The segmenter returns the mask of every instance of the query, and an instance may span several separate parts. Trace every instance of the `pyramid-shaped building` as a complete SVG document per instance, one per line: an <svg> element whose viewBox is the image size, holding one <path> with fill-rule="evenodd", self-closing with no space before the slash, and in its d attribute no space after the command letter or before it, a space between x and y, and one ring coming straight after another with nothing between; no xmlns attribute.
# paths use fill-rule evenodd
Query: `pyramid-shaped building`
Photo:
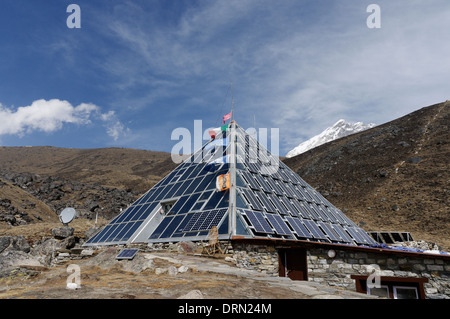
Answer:
<svg viewBox="0 0 450 319"><path fill-rule="evenodd" d="M140 243L191 241L207 240L208 233L213 226L218 227L219 239L248 238L263 238L348 244L355 245L370 245L376 243L367 233L356 225L321 195L233 121L209 141L113 220L108 225L87 241L86 246Z"/></svg>

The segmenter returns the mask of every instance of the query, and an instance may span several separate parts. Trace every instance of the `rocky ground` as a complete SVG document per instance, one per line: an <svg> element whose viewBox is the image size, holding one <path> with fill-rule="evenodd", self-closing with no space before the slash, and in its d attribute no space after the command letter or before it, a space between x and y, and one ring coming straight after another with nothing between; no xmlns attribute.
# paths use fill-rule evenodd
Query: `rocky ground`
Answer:
<svg viewBox="0 0 450 319"><path fill-rule="evenodd" d="M131 260L116 260L116 255L120 252L121 248L87 249L67 249L69 240L52 238L31 248L23 237L1 237L0 242L0 261L2 262L0 274L0 299L92 299L177 299L352 299L362 299L371 297L342 289L329 287L310 282L292 281L288 278L270 277L258 272L237 268L231 255L218 255L214 257L201 256L194 248L190 249L179 245L171 251L141 251ZM68 284L78 283L77 289L69 289Z"/></svg>
<svg viewBox="0 0 450 319"><path fill-rule="evenodd" d="M68 226L63 226L59 223L38 223L31 225L12 227L13 231L22 229L22 235L16 235L12 231L0 237L0 299L173 299L177 298L190 299L318 299L326 298L339 299L363 299L369 297L351 291L321 285L311 282L292 281L288 278L270 277L261 272L253 271L238 267L232 253L209 256L201 255L201 247L190 242L174 244L168 247L140 245L140 250L133 260L116 260L117 254L121 251L121 247L89 248L81 246L99 227L108 221L102 219L96 227L87 219L76 219ZM80 288L73 290L67 288L67 282L76 282L70 270L78 266L79 272Z"/></svg>
<svg viewBox="0 0 450 319"><path fill-rule="evenodd" d="M0 170L1 188L15 187L28 193L34 199L18 203L14 203L8 198L0 198L0 222L4 221L12 226L25 225L41 218L39 213L29 214L28 211L36 208L37 202L43 202L49 209L57 214L67 207L74 207L78 212L81 217L93 218L97 215L110 219L128 205L138 198L139 193L129 190L103 186L97 183L85 183L73 180L69 180L56 176L44 176L28 173L17 173L4 170Z"/></svg>

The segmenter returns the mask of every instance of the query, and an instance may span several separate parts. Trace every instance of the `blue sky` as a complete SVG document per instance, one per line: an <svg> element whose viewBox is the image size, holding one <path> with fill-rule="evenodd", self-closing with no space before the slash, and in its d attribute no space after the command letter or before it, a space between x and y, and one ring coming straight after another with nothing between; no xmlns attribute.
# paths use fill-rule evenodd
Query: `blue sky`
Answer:
<svg viewBox="0 0 450 319"><path fill-rule="evenodd" d="M194 120L203 120L203 129L219 126L222 116L231 110L230 82L233 88L236 121L243 127L280 128L280 155L284 155L301 142L319 133L340 119L381 124L426 106L449 99L450 49L450 2L446 0L415 1L293 0L188 1L180 0L127 1L83 0L1 0L0 5L0 146L48 145L73 148L126 147L170 152L177 141L170 140L172 131L179 127L194 129ZM381 10L381 29L367 28L367 5L377 3ZM81 10L81 28L68 29L66 21L70 14L65 11L70 3L78 4Z"/></svg>

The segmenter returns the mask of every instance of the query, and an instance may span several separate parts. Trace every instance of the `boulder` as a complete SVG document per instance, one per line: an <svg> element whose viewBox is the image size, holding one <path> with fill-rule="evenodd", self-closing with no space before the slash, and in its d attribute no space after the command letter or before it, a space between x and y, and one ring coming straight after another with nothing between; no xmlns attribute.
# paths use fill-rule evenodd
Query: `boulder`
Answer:
<svg viewBox="0 0 450 319"><path fill-rule="evenodd" d="M204 297L200 290L192 290L187 293L177 298L178 299L204 299Z"/></svg>
<svg viewBox="0 0 450 319"><path fill-rule="evenodd" d="M81 249L80 255L84 257L92 256L94 254L94 250L92 249L83 249L82 251Z"/></svg>
<svg viewBox="0 0 450 319"><path fill-rule="evenodd" d="M186 266L183 265L181 266L177 269L179 273L184 273L188 271L190 269Z"/></svg>
<svg viewBox="0 0 450 319"><path fill-rule="evenodd" d="M180 253L193 253L196 248L196 244L192 242L188 241L184 242L180 242L176 244L177 246L177 252Z"/></svg>
<svg viewBox="0 0 450 319"><path fill-rule="evenodd" d="M73 236L70 236L66 238L63 240L62 246L63 245L65 249L71 249L75 246L77 242L77 238Z"/></svg>
<svg viewBox="0 0 450 319"><path fill-rule="evenodd" d="M170 266L168 269L168 274L171 276L176 276L178 272L177 268L174 266Z"/></svg>
<svg viewBox="0 0 450 319"><path fill-rule="evenodd" d="M26 253L22 251L12 250L5 250L0 256L0 269L5 269L10 267L25 266L37 266L42 267L43 265L38 259L30 254Z"/></svg>
<svg viewBox="0 0 450 319"><path fill-rule="evenodd" d="M3 236L5 237L0 237L0 253L1 253L7 249L9 250L13 250L22 251L26 253L30 252L30 246L29 244L24 237L25 236Z"/></svg>
<svg viewBox="0 0 450 319"><path fill-rule="evenodd" d="M52 231L52 235L57 239L64 239L73 235L74 231L74 228L70 227L61 227L57 228L53 228Z"/></svg>
<svg viewBox="0 0 450 319"><path fill-rule="evenodd" d="M407 160L408 163L417 164L423 160L423 158L419 156L415 156L417 157L412 157Z"/></svg>
<svg viewBox="0 0 450 319"><path fill-rule="evenodd" d="M30 251L31 255L38 259L43 265L47 266L51 266L58 252L62 252L67 249L67 242L64 240L58 240L54 238L49 238L44 240Z"/></svg>
<svg viewBox="0 0 450 319"><path fill-rule="evenodd" d="M167 273L168 269L167 268L163 268L160 267L156 268L155 269L155 274L158 275Z"/></svg>

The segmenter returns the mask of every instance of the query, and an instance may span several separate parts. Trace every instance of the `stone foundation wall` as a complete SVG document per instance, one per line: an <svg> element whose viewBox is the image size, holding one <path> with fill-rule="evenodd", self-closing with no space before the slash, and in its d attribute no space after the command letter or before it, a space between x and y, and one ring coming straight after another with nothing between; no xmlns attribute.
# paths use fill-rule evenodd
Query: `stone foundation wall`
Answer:
<svg viewBox="0 0 450 319"><path fill-rule="evenodd" d="M424 284L425 292L427 298L441 298L446 297L450 298L450 263L440 258L428 258L410 257L402 255L336 250L336 256L333 258L328 257L328 249L310 249L307 254L308 274L310 280L327 284L331 286L337 286L352 290L356 289L355 284L355 280L350 277L352 275L363 275L368 276L372 274L389 277L401 277L426 278L430 281Z"/></svg>
<svg viewBox="0 0 450 319"><path fill-rule="evenodd" d="M232 250L234 259L237 267L249 269L258 271L270 276L278 276L278 251L272 246L251 245L237 244L233 244Z"/></svg>
<svg viewBox="0 0 450 319"><path fill-rule="evenodd" d="M411 257L403 255L365 252L350 250L335 250L336 254L333 259L328 256L329 249L312 248L307 251L308 280L356 291L355 279L351 279L351 275L360 275L369 276L374 273L381 277L403 277L426 278L430 281L424 284L426 298L450 298L450 262L439 258L429 258ZM278 276L279 268L278 250L273 246L253 245L241 244L233 244L233 257L238 267L259 271L270 276Z"/></svg>

